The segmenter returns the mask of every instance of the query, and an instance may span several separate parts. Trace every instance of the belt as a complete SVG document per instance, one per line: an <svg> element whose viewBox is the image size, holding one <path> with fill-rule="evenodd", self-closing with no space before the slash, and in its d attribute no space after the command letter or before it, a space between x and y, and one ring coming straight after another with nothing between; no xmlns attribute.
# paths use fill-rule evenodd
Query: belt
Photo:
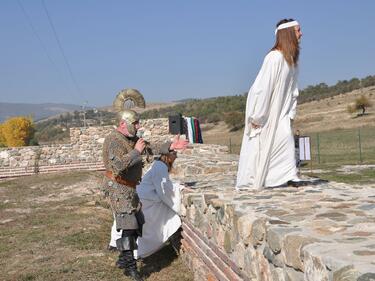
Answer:
<svg viewBox="0 0 375 281"><path fill-rule="evenodd" d="M136 186L139 182L128 180L123 178L119 176L114 176L112 172L110 171L106 171L105 176L110 179L120 184L127 186L127 187L136 188Z"/></svg>

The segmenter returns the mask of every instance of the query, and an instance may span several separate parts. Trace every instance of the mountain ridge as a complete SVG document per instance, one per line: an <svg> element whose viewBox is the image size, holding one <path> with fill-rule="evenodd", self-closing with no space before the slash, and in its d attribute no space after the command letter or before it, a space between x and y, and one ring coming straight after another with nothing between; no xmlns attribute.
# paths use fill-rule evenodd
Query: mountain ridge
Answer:
<svg viewBox="0 0 375 281"><path fill-rule="evenodd" d="M24 103L12 103L0 102L0 122L4 122L6 119L17 116L30 116L36 121L66 112L70 112L81 109L81 106L72 104L56 103L42 103L38 104Z"/></svg>

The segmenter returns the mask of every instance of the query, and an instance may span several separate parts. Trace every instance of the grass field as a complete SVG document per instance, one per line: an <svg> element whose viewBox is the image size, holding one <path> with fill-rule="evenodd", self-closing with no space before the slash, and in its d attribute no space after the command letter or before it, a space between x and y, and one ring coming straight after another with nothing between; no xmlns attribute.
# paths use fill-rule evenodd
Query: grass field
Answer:
<svg viewBox="0 0 375 281"><path fill-rule="evenodd" d="M312 150L313 161L319 164L329 164L333 163L344 164L352 164L375 163L375 127L366 127L368 128L352 129L340 129L328 132L314 133L310 133L312 144L311 150Z"/></svg>
<svg viewBox="0 0 375 281"><path fill-rule="evenodd" d="M13 280L28 281L57 280L61 281L76 280L106 281L123 280L128 280L115 265L117 254L106 250L109 238L112 216L105 201L98 195L98 187L99 173L80 173L52 174L26 177L13 180L0 182L0 280L13 281ZM145 261L142 271L148 280L180 280L185 281L192 280L192 276L181 260L177 258L172 248L167 247Z"/></svg>
<svg viewBox="0 0 375 281"><path fill-rule="evenodd" d="M326 132L314 133L305 134L311 137L311 152L314 163L321 164L329 163L344 164L352 164L367 163L375 163L375 127L366 127L368 128L354 129L338 129ZM235 154L239 154L243 134L243 130L234 132L229 132L226 130L221 131L209 132L204 132L203 135L205 143L219 144L226 145L230 148L231 152Z"/></svg>
<svg viewBox="0 0 375 281"><path fill-rule="evenodd" d="M375 168L365 168L357 171L357 174L346 174L337 170L344 165L362 165L375 164L375 127L363 127L365 128L343 129L337 129L329 131L317 132L306 134L311 140L311 147L312 165L314 170L321 169L321 173L317 172L313 174L324 179L346 182L349 183L375 183ZM225 128L225 124L221 124L203 132L204 143L209 143L227 145L231 153L239 154L243 135L243 130L235 132L230 132L226 129L219 128ZM310 173L311 162L306 160L305 165L302 169L303 173Z"/></svg>

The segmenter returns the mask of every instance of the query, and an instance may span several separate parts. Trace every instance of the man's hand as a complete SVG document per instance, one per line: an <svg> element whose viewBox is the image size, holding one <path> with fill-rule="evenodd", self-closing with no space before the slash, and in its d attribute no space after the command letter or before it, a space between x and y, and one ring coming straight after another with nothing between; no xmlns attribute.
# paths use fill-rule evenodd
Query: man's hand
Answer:
<svg viewBox="0 0 375 281"><path fill-rule="evenodd" d="M257 129L260 128L260 125L254 124L256 123L251 122L251 126L253 129Z"/></svg>
<svg viewBox="0 0 375 281"><path fill-rule="evenodd" d="M142 153L145 148L145 143L144 139L140 138L136 143L134 148L140 153Z"/></svg>
<svg viewBox="0 0 375 281"><path fill-rule="evenodd" d="M175 150L182 150L186 149L187 146L189 142L185 139L180 139L180 135L177 135L173 140L172 145L171 143L170 149Z"/></svg>

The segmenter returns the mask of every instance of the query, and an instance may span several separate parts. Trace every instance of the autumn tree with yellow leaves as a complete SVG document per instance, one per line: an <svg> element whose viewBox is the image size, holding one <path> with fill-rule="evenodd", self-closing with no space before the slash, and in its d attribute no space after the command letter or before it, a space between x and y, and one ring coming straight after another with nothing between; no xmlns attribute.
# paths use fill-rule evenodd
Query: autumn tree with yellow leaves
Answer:
<svg viewBox="0 0 375 281"><path fill-rule="evenodd" d="M3 135L2 130L3 124L0 123L0 147L2 147L6 146L5 139Z"/></svg>
<svg viewBox="0 0 375 281"><path fill-rule="evenodd" d="M30 144L30 142L33 138L35 130L34 128L34 124L31 118L29 117L17 116L19 117L14 117L7 120L4 123L0 124L0 146L14 147L25 146Z"/></svg>

